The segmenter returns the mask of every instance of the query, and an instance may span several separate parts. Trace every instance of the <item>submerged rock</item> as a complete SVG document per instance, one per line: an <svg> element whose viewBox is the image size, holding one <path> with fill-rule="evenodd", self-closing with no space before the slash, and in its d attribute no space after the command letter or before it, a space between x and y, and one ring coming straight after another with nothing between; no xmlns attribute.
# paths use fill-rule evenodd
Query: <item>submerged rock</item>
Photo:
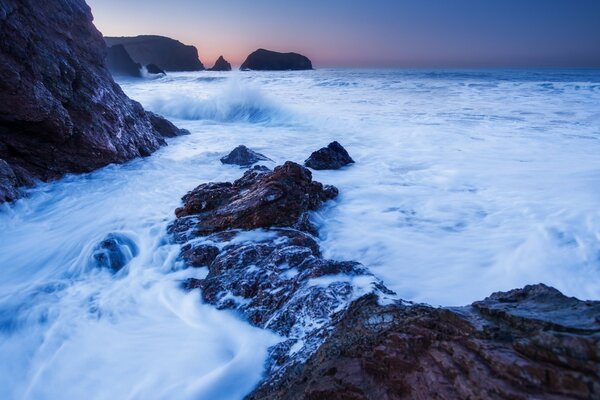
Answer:
<svg viewBox="0 0 600 400"><path fill-rule="evenodd" d="M118 234L114 233L109 235L96 246L92 256L97 267L106 268L116 272L120 270L129 263L132 259L138 255L139 251L138 247L134 240L123 234Z"/></svg>
<svg viewBox="0 0 600 400"><path fill-rule="evenodd" d="M243 145L240 145L233 150L226 156L225 156L220 159L223 164L232 164L247 167L260 161L271 161L269 158L260 153L254 151L250 149Z"/></svg>
<svg viewBox="0 0 600 400"><path fill-rule="evenodd" d="M50 0L42 2L31 0L3 0L0 5L5 12L0 14L0 158L10 166L12 174L4 167L2 182L3 199L13 199L16 192L15 186L27 185L37 179L46 180L56 179L66 173L88 172L112 163L121 163L140 156L147 156L165 143L163 137L154 127L141 105L129 99L113 80L105 62L107 50L101 35L93 25L91 11L83 0Z"/></svg>
<svg viewBox="0 0 600 400"><path fill-rule="evenodd" d="M307 57L296 53L283 53L262 49L258 49L249 55L241 66L240 70L312 70L312 63Z"/></svg>
<svg viewBox="0 0 600 400"><path fill-rule="evenodd" d="M325 170L329 169L331 170L338 169L349 164L354 163L354 161L350 156L343 146L336 141L334 141L327 146L312 153L308 159L303 163L308 167L317 170Z"/></svg>
<svg viewBox="0 0 600 400"><path fill-rule="evenodd" d="M232 69L231 64L223 58L222 54L216 61L213 67L208 70L213 71L231 71Z"/></svg>
<svg viewBox="0 0 600 400"><path fill-rule="evenodd" d="M205 69L198 57L197 49L193 46L184 44L176 40L167 37L154 35L141 35L133 37L105 37L104 39L109 46L119 45L123 45L131 57L134 61L143 65L154 64L159 65L166 71L200 71Z"/></svg>
<svg viewBox="0 0 600 400"><path fill-rule="evenodd" d="M118 76L141 77L141 65L133 61L125 49L122 45L116 45L108 48L106 62L108 68L113 75Z"/></svg>
<svg viewBox="0 0 600 400"><path fill-rule="evenodd" d="M150 64L146 65L146 70L149 74L162 75L166 75L166 72L156 65L157 64Z"/></svg>

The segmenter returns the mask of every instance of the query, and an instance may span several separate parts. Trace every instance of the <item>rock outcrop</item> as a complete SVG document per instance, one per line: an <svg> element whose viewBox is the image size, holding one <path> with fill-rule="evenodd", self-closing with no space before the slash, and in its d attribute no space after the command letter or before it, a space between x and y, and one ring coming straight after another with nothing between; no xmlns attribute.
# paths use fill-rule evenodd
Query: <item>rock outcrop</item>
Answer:
<svg viewBox="0 0 600 400"><path fill-rule="evenodd" d="M189 267L208 268L208 273L184 282L186 290L200 289L203 300L221 309L233 309L254 325L275 331L283 337L283 341L270 349L265 380L246 398L251 399L538 399L596 399L600 394L600 302L569 298L552 288L540 284L504 293L497 293L468 307L438 308L401 301L363 266L356 262L326 260L322 256L306 214L337 194L337 189L312 181L309 170L288 161L273 171L255 166L234 183L212 183L199 186L183 198L184 206L176 211L177 219L169 228L176 242L183 244L180 258Z"/></svg>
<svg viewBox="0 0 600 400"><path fill-rule="evenodd" d="M152 35L142 35L133 37L105 37L104 39L109 46L119 45L123 45L131 57L134 61L143 65L156 64L166 71L196 71L205 70L204 66L198 57L197 49L193 46L184 44L176 40L167 37Z"/></svg>
<svg viewBox="0 0 600 400"><path fill-rule="evenodd" d="M240 68L242 70L272 70L276 71L289 70L312 70L312 62L305 56L295 53L283 53L262 49L258 49L248 56Z"/></svg>
<svg viewBox="0 0 600 400"><path fill-rule="evenodd" d="M32 0L3 0L0 4L0 195L4 200L15 199L15 187L30 184L36 180L48 180L57 178L68 172L74 173L87 172L111 163L123 162L139 156L147 156L165 143L163 137L139 103L130 100L113 80L105 64L107 51L101 35L93 25L91 11L83 0L49 0L42 3Z"/></svg>
<svg viewBox="0 0 600 400"><path fill-rule="evenodd" d="M231 64L227 61L225 60L223 56L220 56L216 61L213 67L208 70L213 71L231 71L232 69Z"/></svg>
<svg viewBox="0 0 600 400"><path fill-rule="evenodd" d="M335 170L349 164L354 163L354 161L343 147L336 140L327 146L316 151L311 154L304 164L308 167L317 170Z"/></svg>
<svg viewBox="0 0 600 400"><path fill-rule="evenodd" d="M260 161L271 161L269 158L260 153L254 151L250 149L243 145L240 145L233 150L226 156L223 157L219 160L224 164L229 164L238 165L244 167L248 167Z"/></svg>
<svg viewBox="0 0 600 400"><path fill-rule="evenodd" d="M160 75L166 75L166 72L158 66L155 64L148 64L147 66L146 64L146 69L147 73L151 74Z"/></svg>
<svg viewBox="0 0 600 400"><path fill-rule="evenodd" d="M107 48L107 66L111 73L115 76L140 77L142 76L141 71L141 65L133 61L125 49L122 45L117 45Z"/></svg>

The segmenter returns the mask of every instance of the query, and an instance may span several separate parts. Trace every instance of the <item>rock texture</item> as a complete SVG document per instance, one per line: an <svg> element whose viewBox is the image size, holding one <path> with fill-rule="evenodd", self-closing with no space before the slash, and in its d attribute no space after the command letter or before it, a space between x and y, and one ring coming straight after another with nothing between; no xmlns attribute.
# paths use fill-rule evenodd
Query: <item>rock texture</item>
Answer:
<svg viewBox="0 0 600 400"><path fill-rule="evenodd" d="M327 146L316 151L311 154L304 164L308 167L317 170L335 170L349 164L354 163L354 161L350 156L343 146L336 141L334 141Z"/></svg>
<svg viewBox="0 0 600 400"><path fill-rule="evenodd" d="M216 183L201 185L183 198L184 206L176 211L177 219L169 228L176 242L183 244L181 258L186 265L197 268L208 267L208 273L186 281L183 286L189 290L200 288L203 300L221 309L235 310L253 325L273 330L284 338L270 350L265 379L247 398L254 399L595 399L600 397L600 302L569 298L552 288L539 284L507 292L500 292L467 307L439 308L399 300L359 262L324 260L314 236L314 227L307 221L307 212L318 208L323 201L335 197L337 190L312 181L309 170L288 161L273 171L255 166L234 183Z"/></svg>
<svg viewBox="0 0 600 400"><path fill-rule="evenodd" d="M231 71L232 69L231 64L222 57L224 56L220 56L216 61L213 67L208 70L213 71Z"/></svg>
<svg viewBox="0 0 600 400"><path fill-rule="evenodd" d="M164 144L164 140L139 103L130 100L113 80L105 64L107 53L101 34L93 27L91 11L83 0L49 0L42 3L32 0L1 0L0 5L0 195L4 200L14 199L16 186L31 184L36 179L47 180L57 178L68 172L74 173L85 172L113 163L123 162L139 156L148 155Z"/></svg>
<svg viewBox="0 0 600 400"><path fill-rule="evenodd" d="M112 74L115 76L141 77L141 65L133 61L125 49L122 45L115 45L107 49L107 66Z"/></svg>
<svg viewBox="0 0 600 400"><path fill-rule="evenodd" d="M238 165L243 167L247 167L260 161L271 161L269 158L260 153L254 151L250 149L243 145L240 145L233 150L226 156L223 157L219 160L224 164L229 164Z"/></svg>
<svg viewBox="0 0 600 400"><path fill-rule="evenodd" d="M133 37L105 37L104 39L109 46L119 45L123 45L131 57L134 61L143 65L156 64L166 71L196 71L205 70L204 66L198 57L197 49L193 46L184 44L176 40L167 37L152 35L142 35Z"/></svg>
<svg viewBox="0 0 600 400"><path fill-rule="evenodd" d="M281 53L263 49L258 49L248 56L240 68L242 70L312 70L312 63L307 57L296 53Z"/></svg>

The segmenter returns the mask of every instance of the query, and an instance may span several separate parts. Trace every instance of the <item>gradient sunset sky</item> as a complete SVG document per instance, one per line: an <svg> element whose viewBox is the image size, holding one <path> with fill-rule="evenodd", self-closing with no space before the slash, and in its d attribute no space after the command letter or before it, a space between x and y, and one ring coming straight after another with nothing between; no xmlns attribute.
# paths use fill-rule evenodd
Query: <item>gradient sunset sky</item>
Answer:
<svg viewBox="0 0 600 400"><path fill-rule="evenodd" d="M236 65L240 65L249 53L260 47L278 51L294 51L307 55L317 67L334 66L428 67L531 66L567 66L600 67L600 0L372 0L368 1L320 0L289 1L279 0L86 0L92 9L98 29L107 36L129 36L143 34L157 34L171 37L198 48L201 61L210 67L220 54Z"/></svg>

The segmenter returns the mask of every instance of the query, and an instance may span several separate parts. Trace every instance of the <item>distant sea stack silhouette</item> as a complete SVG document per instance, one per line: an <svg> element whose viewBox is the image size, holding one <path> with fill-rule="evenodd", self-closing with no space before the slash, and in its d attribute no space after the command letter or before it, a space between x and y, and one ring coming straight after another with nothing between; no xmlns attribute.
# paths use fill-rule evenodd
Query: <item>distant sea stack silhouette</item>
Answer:
<svg viewBox="0 0 600 400"><path fill-rule="evenodd" d="M107 65L110 71L114 76L118 76L141 77L141 64L134 62L126 50L123 45L114 45L116 46L109 47L107 51L107 60L106 58Z"/></svg>
<svg viewBox="0 0 600 400"><path fill-rule="evenodd" d="M226 61L222 55L217 59L217 60L212 68L208 69L211 71L231 71L232 69L231 64L227 61Z"/></svg>
<svg viewBox="0 0 600 400"><path fill-rule="evenodd" d="M292 70L312 70L312 63L310 59L303 55L295 53L283 53L262 49L258 49L248 56L240 68L242 70L271 70L275 71Z"/></svg>
<svg viewBox="0 0 600 400"><path fill-rule="evenodd" d="M182 132L161 117L152 115L152 120L139 103L128 98L113 80L106 65L107 49L101 34L93 25L91 10L83 0L3 0L0 4L0 106L0 202L14 200L19 194L18 187L32 184L37 180L53 180L65 174L88 172L112 163L119 163L141 156L147 156L164 144L164 137Z"/></svg>
<svg viewBox="0 0 600 400"><path fill-rule="evenodd" d="M203 64L199 59L197 49L193 46L184 44L176 40L167 37L152 35L143 35L132 37L105 37L104 40L108 46L123 45L131 57L134 61L143 65L155 64L166 71L200 71L205 69Z"/></svg>

